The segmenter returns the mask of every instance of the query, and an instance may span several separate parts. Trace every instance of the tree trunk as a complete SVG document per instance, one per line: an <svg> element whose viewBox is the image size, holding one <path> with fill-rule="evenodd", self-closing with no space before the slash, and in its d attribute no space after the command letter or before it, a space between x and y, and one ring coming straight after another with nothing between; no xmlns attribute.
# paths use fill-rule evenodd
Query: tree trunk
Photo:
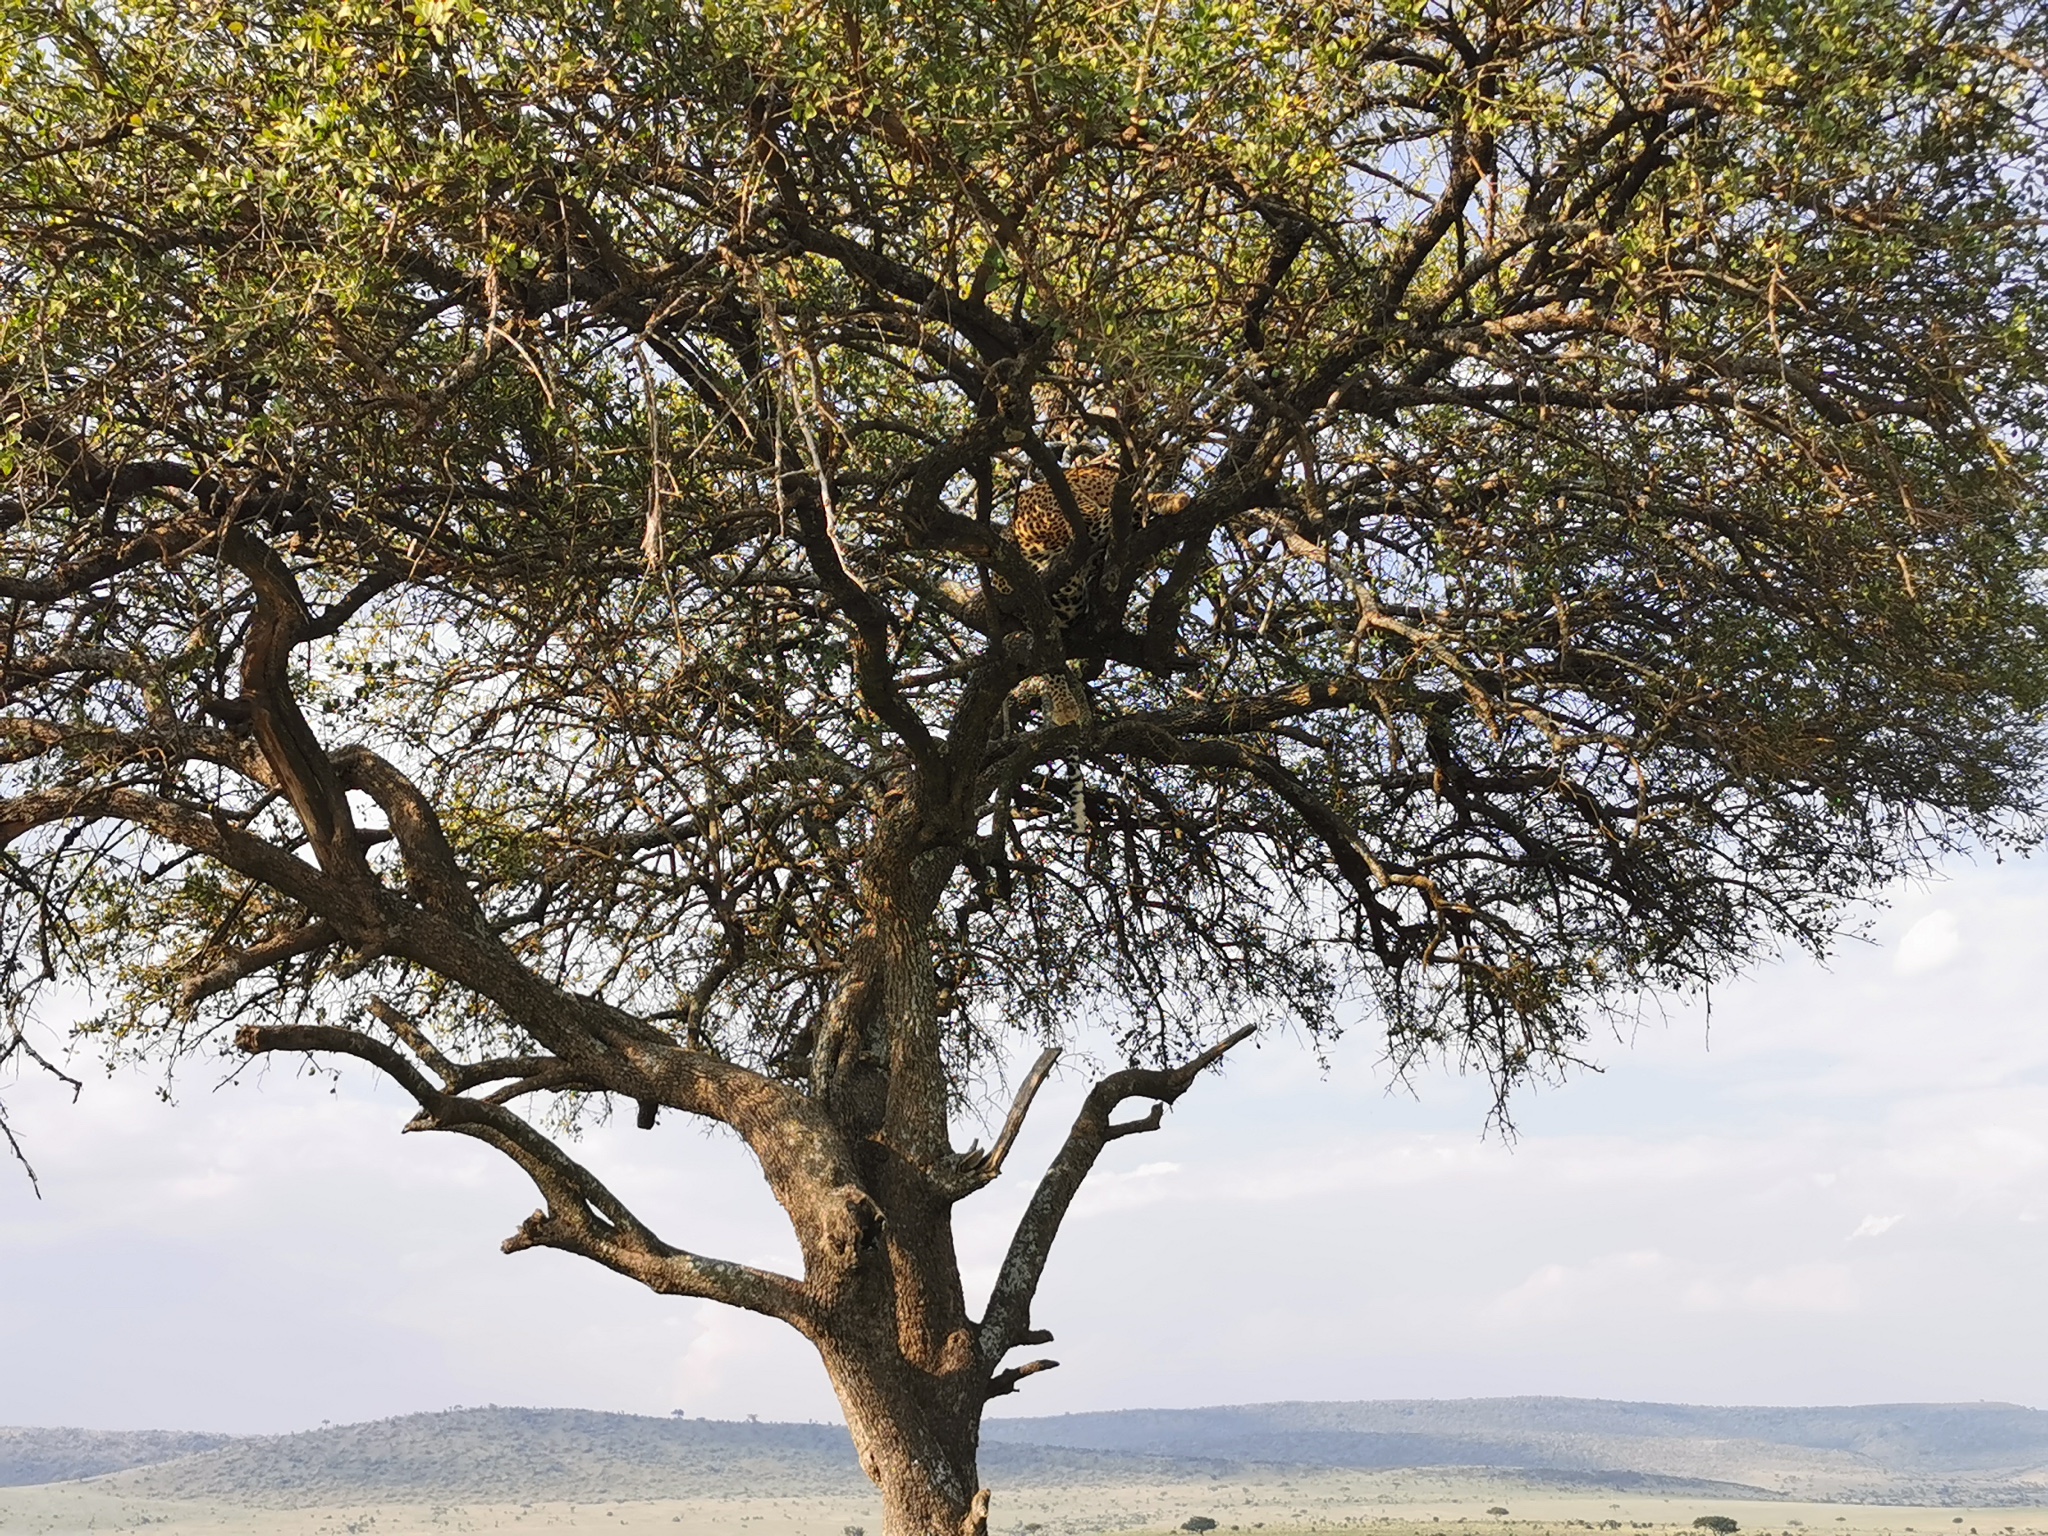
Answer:
<svg viewBox="0 0 2048 1536"><path fill-rule="evenodd" d="M828 1339L818 1345L843 1410L861 1466L882 1493L884 1536L985 1536L989 1496L978 1480L977 1456L982 1399L979 1378L961 1374L935 1378L887 1350L885 1359Z"/></svg>
<svg viewBox="0 0 2048 1536"><path fill-rule="evenodd" d="M863 865L863 884L868 923L859 966L819 1032L829 1049L815 1076L859 1170L861 1187L881 1217L874 1246L806 1326L839 1397L862 1467L883 1495L885 1536L985 1536L988 1501L977 1474L976 1455L989 1375L962 1294L950 1212L958 1193L943 1186L957 1159L950 1142L931 925L933 908L953 864L952 856L923 847L929 831L912 812L915 789L898 788Z"/></svg>

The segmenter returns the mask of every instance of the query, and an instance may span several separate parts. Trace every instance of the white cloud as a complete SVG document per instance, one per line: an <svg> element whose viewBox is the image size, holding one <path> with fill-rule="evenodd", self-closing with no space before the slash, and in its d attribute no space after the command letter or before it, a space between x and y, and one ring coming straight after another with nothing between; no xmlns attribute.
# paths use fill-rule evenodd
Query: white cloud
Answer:
<svg viewBox="0 0 2048 1536"><path fill-rule="evenodd" d="M1539 1321L1552 1325L1576 1323L1587 1330L1610 1326L1623 1332L1645 1323L1669 1327L1672 1315L1845 1313L1856 1308L1861 1296L1853 1273L1840 1263L1800 1263L1747 1274L1740 1263L1716 1259L1683 1259L1652 1249L1606 1254L1582 1265L1549 1264L1539 1267L1518 1286L1496 1298L1484 1311L1488 1320L1517 1326Z"/></svg>
<svg viewBox="0 0 2048 1536"><path fill-rule="evenodd" d="M1913 976L1935 971L1953 960L1962 946L1958 921L1954 913L1945 908L1931 911L1913 924L1901 938L1893 962L1893 971L1900 976Z"/></svg>
<svg viewBox="0 0 2048 1536"><path fill-rule="evenodd" d="M1538 1267L1520 1285L1494 1299L1485 1312L1491 1320L1510 1323L1561 1319L1594 1308L1607 1309L1617 1300L1639 1299L1645 1288L1672 1270L1672 1262L1660 1253L1649 1249L1606 1254L1580 1266L1552 1263Z"/></svg>
<svg viewBox="0 0 2048 1536"><path fill-rule="evenodd" d="M1840 1313L1854 1310L1859 1303L1859 1292L1851 1272L1839 1264L1801 1264L1735 1281L1704 1279L1687 1286L1681 1297L1681 1305L1688 1311L1771 1313Z"/></svg>
<svg viewBox="0 0 2048 1536"><path fill-rule="evenodd" d="M1181 1172L1181 1164L1169 1161L1152 1161L1128 1170L1098 1169L1084 1186L1073 1207L1073 1216L1082 1219L1171 1200L1178 1202L1193 1198L1192 1192L1178 1187L1173 1176Z"/></svg>
<svg viewBox="0 0 2048 1536"><path fill-rule="evenodd" d="M1969 1119L1995 1109L2009 1095L1996 1088L1991 1088L1952 1105L1933 1098L1922 1111L1902 1116L1901 1137L1886 1161L1896 1172L1928 1184L1946 1186L1953 1200L1982 1198L2034 1182L2048 1166L2048 1137L2023 1124L1969 1124ZM2013 1095L2013 1112L2028 1095Z"/></svg>
<svg viewBox="0 0 2048 1536"><path fill-rule="evenodd" d="M1889 1231L1903 1218L1901 1214L1883 1215L1870 1214L1865 1216L1857 1227L1850 1235L1851 1241L1861 1238L1881 1236Z"/></svg>

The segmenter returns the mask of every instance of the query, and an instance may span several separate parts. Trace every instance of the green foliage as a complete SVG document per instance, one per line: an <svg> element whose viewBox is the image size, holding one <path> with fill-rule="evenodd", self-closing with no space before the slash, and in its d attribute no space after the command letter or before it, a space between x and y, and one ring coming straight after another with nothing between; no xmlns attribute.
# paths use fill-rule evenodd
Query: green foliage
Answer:
<svg viewBox="0 0 2048 1536"><path fill-rule="evenodd" d="M1056 1034L1089 1011L1119 1020L1131 1052L1166 1051L1250 1009L1330 1026L1347 991L1369 990L1399 1058L1441 1050L1511 1082L1574 1054L1588 1006L1722 974L1778 937L1825 945L1847 901L1965 838L2028 835L2042 706L2043 140L2040 15L1990 0L1315 5L1214 0L1122 7L747 0L412 0L62 0L0 7L0 402L9 795L119 788L223 818L307 857L305 829L234 743L251 590L207 530L243 527L279 551L331 626L300 649L296 685L319 738L381 751L432 798L493 932L535 973L660 1020L688 1042L781 1071L849 971L875 835L907 795L941 874L936 959L956 1084L1006 1030ZM364 976L458 1038L524 1038L502 1007L416 961L319 939L212 992L193 982L309 930L304 902L180 848L163 826L92 815L18 829L5 924L18 1003L46 976L91 976L114 1034L149 1051L250 1013L339 1008ZM975 617L1010 497L1068 455L1117 457L1142 494L1191 497L1185 512L1113 535L1085 622L1062 633L1034 609ZM1060 732L998 706L1016 682L1070 664L1089 682L1094 723ZM368 859L396 891L408 878L386 841Z"/></svg>

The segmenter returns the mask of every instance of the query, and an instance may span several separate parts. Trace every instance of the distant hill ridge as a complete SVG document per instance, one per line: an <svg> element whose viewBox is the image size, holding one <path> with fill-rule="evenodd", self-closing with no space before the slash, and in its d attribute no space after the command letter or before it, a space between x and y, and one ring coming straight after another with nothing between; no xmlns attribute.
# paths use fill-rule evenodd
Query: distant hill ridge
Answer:
<svg viewBox="0 0 2048 1536"><path fill-rule="evenodd" d="M148 1497L310 1506L362 1501L672 1498L711 1497L743 1491L797 1495L841 1493L865 1488L846 1430L836 1425L689 1420L586 1411L490 1407L421 1414L287 1435L243 1438L208 1453L124 1474L118 1480L125 1490Z"/></svg>
<svg viewBox="0 0 2048 1536"><path fill-rule="evenodd" d="M1040 1444L1177 1454L1257 1455L1255 1447L1284 1442L1295 1449L1285 1458L1334 1465L1380 1466L1450 1464L1527 1466L1539 1454L1559 1466L1580 1465L1583 1451L1618 1441L1742 1442L1850 1455L1895 1472L2022 1472L2048 1464L2048 1412L2009 1404L1902 1404L1809 1408L1719 1407L1546 1397L1281 1403L1173 1410L1136 1410L989 1420L984 1437ZM1305 1454L1312 1447L1330 1451L1351 1444L1370 1459L1330 1461ZM1390 1462L1378 1448L1403 1453Z"/></svg>
<svg viewBox="0 0 2048 1536"><path fill-rule="evenodd" d="M2017 1497L2033 1487L2048 1498L2048 1412L2010 1404L1889 1404L1834 1407L1721 1407L1548 1397L1281 1403L1180 1410L1139 1410L989 1421L984 1439L1133 1453L1228 1456L1239 1459L1367 1469L1450 1465L1588 1472L1624 1471L1748 1484L1782 1493L1830 1497L1893 1497L1909 1489L1953 1500L2000 1490Z"/></svg>
<svg viewBox="0 0 2048 1536"><path fill-rule="evenodd" d="M231 1443L233 1437L222 1434L156 1431L111 1431L0 1427L0 1486L20 1486L72 1480L209 1451Z"/></svg>
<svg viewBox="0 0 2048 1536"><path fill-rule="evenodd" d="M1685 1493L1989 1505L2048 1503L2048 1412L2006 1404L1909 1404L1805 1408L1720 1407L1530 1397L1493 1399L1291 1403L992 1419L985 1425L983 1469L992 1484L1011 1486L1131 1483L1220 1474L1252 1466L1384 1471L1406 1468L1474 1468L1567 1485ZM846 1431L838 1425L712 1421L582 1411L488 1407L423 1414L271 1437L0 1428L0 1486L100 1476L136 1496L283 1505L430 1500L589 1500L865 1492Z"/></svg>

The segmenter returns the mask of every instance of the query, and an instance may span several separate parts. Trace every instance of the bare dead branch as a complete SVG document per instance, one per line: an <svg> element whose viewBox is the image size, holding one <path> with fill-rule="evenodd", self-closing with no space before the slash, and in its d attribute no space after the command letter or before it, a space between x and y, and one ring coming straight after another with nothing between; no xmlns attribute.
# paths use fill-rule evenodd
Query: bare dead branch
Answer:
<svg viewBox="0 0 2048 1536"><path fill-rule="evenodd" d="M70 1088L74 1101L82 1090L82 1083L55 1065L33 1046L19 1027L9 1026L4 1043L0 1043L0 1066L4 1066L17 1056L25 1058L42 1071ZM23 1170L37 1198L41 1198L39 1179L7 1117L4 1102L0 1102L0 1138L6 1141L10 1154Z"/></svg>
<svg viewBox="0 0 2048 1536"><path fill-rule="evenodd" d="M1040 1359L999 1371L990 1378L985 1395L990 1398L1014 1393L1022 1380L1027 1377L1058 1366L1060 1362L1050 1359Z"/></svg>
<svg viewBox="0 0 2048 1536"><path fill-rule="evenodd" d="M1141 1134L1159 1129L1163 1122L1164 1105L1155 1104L1145 1116L1137 1120L1111 1123L1103 1130L1103 1140L1108 1141L1135 1134Z"/></svg>
<svg viewBox="0 0 2048 1536"><path fill-rule="evenodd" d="M1047 1169L1014 1234L980 1326L979 1349L988 1369L993 1370L1007 1351L1027 1336L1031 1304L1058 1230L1074 1198L1108 1140L1135 1130L1153 1128L1203 1071L1258 1031L1248 1024L1181 1065L1163 1069L1132 1068L1109 1075L1091 1088L1063 1145ZM1148 1119L1116 1127L1109 1117L1118 1106L1132 1097L1156 1100Z"/></svg>
<svg viewBox="0 0 2048 1536"><path fill-rule="evenodd" d="M994 1181L999 1176L1004 1162L1022 1128L1036 1094L1061 1055L1060 1047L1047 1047L1040 1054L1021 1082L1005 1120L992 1146L985 1153L976 1145L959 1157L949 1189L957 1187L959 1198Z"/></svg>

